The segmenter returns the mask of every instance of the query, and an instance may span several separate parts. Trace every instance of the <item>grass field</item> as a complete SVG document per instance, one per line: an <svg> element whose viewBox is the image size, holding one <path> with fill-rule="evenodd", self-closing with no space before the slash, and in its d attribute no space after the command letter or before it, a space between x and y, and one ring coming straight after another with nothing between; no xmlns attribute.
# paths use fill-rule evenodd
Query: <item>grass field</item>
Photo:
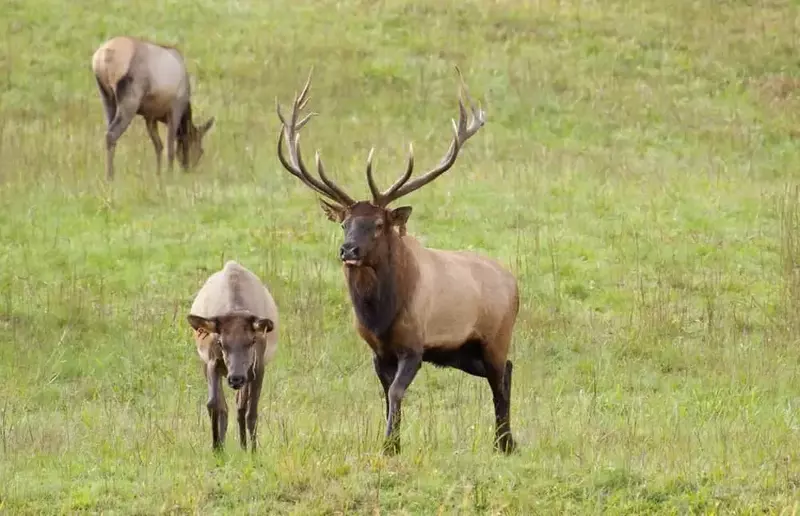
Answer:
<svg viewBox="0 0 800 516"><path fill-rule="evenodd" d="M0 22L0 384L0 513L397 514L797 514L800 510L800 153L794 139L800 126L800 80L797 76L798 3L778 0L701 2L686 0L533 1L203 0L192 2L4 0ZM487 125L468 143L453 170L405 200L415 208L408 230L432 247L473 249L499 259L518 276L523 297L511 357L515 364L511 422L521 450L510 458L492 453L494 416L487 383L456 371L424 366L405 398L401 456L382 456L383 400L368 348L356 335L337 254L342 230L325 219L312 193L282 169L276 158L275 97L288 104L314 65L311 108L321 114L303 132L306 157L319 147L329 171L353 196L367 197L364 163L369 147L377 145L376 176L385 188L403 171L405 148L413 139L419 170L432 166L447 149L450 118L457 116L457 64L489 115ZM280 307L282 328L277 357L268 369L259 422L261 448L254 457L238 448L232 417L225 456L213 456L204 382L185 316L201 282L228 259L237 259L267 282ZM89 64L92 52L105 38L124 32L180 46L192 72L195 117L217 116L199 169L156 177L151 143L139 118L118 143L115 183L104 182L104 118Z"/></svg>

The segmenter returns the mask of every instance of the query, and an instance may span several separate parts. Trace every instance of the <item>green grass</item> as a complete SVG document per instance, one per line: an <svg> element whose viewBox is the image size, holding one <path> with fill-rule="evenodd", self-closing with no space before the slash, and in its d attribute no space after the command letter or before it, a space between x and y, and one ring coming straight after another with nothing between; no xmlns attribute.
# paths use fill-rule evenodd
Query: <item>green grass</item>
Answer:
<svg viewBox="0 0 800 516"><path fill-rule="evenodd" d="M0 513L37 513L550 514L797 513L800 503L800 154L795 139L800 123L797 70L798 2L593 1L351 0L132 2L5 0L0 25L0 393ZM336 253L342 230L326 221L312 194L281 168L274 153L278 127L274 99L288 103L314 65L311 108L321 114L305 129L305 155L319 147L331 174L355 197L367 197L363 160L376 144L376 176L385 188L402 172L408 141L414 141L419 170L433 165L446 149L450 118L456 116L457 64L488 113L488 124L469 142L454 169L406 200L415 208L408 230L435 248L476 249L505 263L519 279L523 301L510 355L515 363L511 421L521 452L509 458L492 453L493 415L488 384L456 371L424 367L406 396L401 456L382 457L383 400L368 348L356 335ZM238 449L232 418L225 457L214 457L205 405L206 389L185 317L196 289L229 258L238 260L264 278L280 306L282 325L278 354L268 370L260 415L261 448L254 457ZM152 147L138 118L119 142L114 185L104 183L103 114L88 61L104 38L125 32L181 46L193 76L196 117L217 116L200 169L156 178Z"/></svg>

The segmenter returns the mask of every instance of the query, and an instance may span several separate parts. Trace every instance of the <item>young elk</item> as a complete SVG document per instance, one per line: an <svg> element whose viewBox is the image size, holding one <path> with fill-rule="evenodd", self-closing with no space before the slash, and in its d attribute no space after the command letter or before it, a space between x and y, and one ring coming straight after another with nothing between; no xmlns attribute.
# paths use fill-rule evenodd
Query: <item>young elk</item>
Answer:
<svg viewBox="0 0 800 516"><path fill-rule="evenodd" d="M92 68L104 107L107 126L106 139L106 180L112 180L114 176L113 162L116 143L137 114L144 118L147 130L155 150L157 173L161 172L163 144L158 132L157 121L167 125L167 154L168 166L171 172L176 151L180 166L185 170L195 166L203 153L202 139L214 123L214 116L198 127L193 124L190 97L190 84L183 57L177 49L144 41L130 37L121 36L112 38L101 45L92 56Z"/></svg>
<svg viewBox="0 0 800 516"><path fill-rule="evenodd" d="M227 426L227 405L221 385L221 378L226 376L228 385L236 391L240 444L245 450L247 441L246 429L249 430L252 452L256 450L256 430L258 405L266 366L272 359L277 349L278 309L270 293L256 275L235 261L228 261L221 270L211 275L197 294L187 319L193 329L197 351L203 361L209 396L207 406L212 428L212 447L217 450L223 447Z"/></svg>
<svg viewBox="0 0 800 516"><path fill-rule="evenodd" d="M459 100L459 123L453 122L454 137L446 154L437 166L420 177L409 182L415 164L411 147L405 172L386 192L380 192L372 176L372 148L366 163L367 181L372 194L372 201L356 201L328 178L318 152L315 159L320 181L309 173L302 159L299 144L299 131L315 113L299 118L297 113L305 107L311 79L310 73L303 90L295 99L291 116L286 118L276 101L276 110L283 126L278 141L278 157L283 167L314 191L329 200L320 199L323 210L330 220L341 224L345 237L339 253L354 312L357 332L372 349L374 367L385 393L386 411L385 453L394 454L400 451L399 431L402 399L423 362L459 369L474 376L487 378L493 395L496 423L496 448L509 454L515 447L509 420L512 368L512 362L507 359L519 305L518 287L515 277L496 262L469 252L438 250L424 247L404 229L413 208L406 206L389 209L389 204L429 183L452 167L463 145L484 123L484 112L469 105L474 119L468 123L463 99ZM283 154L284 139L288 148L288 158Z"/></svg>

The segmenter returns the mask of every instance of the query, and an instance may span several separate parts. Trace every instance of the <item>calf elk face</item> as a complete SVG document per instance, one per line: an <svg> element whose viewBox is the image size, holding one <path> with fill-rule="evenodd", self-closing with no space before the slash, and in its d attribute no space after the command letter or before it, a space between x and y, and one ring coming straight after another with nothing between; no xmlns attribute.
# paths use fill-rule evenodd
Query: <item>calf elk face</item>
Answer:
<svg viewBox="0 0 800 516"><path fill-rule="evenodd" d="M275 326L271 319L257 317L249 315L232 315L207 319L192 314L188 318L190 324L195 330L218 334L219 343L223 360L227 370L227 380L230 387L236 390L240 389L249 381L253 381L256 359L255 346L258 335L271 332Z"/></svg>

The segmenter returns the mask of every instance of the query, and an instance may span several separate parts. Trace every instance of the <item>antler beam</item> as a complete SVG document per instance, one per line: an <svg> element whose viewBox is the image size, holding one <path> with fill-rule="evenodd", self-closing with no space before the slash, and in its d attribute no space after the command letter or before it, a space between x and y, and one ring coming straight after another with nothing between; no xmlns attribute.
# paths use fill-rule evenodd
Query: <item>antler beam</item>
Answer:
<svg viewBox="0 0 800 516"><path fill-rule="evenodd" d="M384 206L418 189L434 180L453 166L459 153L465 142L479 130L485 123L485 113L482 109L474 107L472 100L468 92L460 70L456 65L456 70L459 76L462 94L459 99L459 118L458 123L451 119L454 135L447 152L437 166L412 181L408 182L412 174L414 166L413 146L409 144L409 153L406 171L389 189L381 193L375 183L372 172L372 162L374 147L369 153L366 170L368 183L372 194L374 204ZM473 118L468 122L468 117L464 102L465 96Z"/></svg>
<svg viewBox="0 0 800 516"><path fill-rule="evenodd" d="M316 113L312 111L298 121L299 112L307 105L309 99L308 95L313 67L309 72L308 78L300 94L295 96L291 116L288 122L282 111L281 107L276 97L276 112L283 126L278 138L277 151L279 160L285 169L298 178L307 186L316 192L345 207L350 206L356 202L337 185L327 177L318 150L315 155L317 169L321 182L314 178L308 171L303 161L299 145L300 131ZM289 153L288 159L284 154L283 149L284 140L286 141Z"/></svg>

